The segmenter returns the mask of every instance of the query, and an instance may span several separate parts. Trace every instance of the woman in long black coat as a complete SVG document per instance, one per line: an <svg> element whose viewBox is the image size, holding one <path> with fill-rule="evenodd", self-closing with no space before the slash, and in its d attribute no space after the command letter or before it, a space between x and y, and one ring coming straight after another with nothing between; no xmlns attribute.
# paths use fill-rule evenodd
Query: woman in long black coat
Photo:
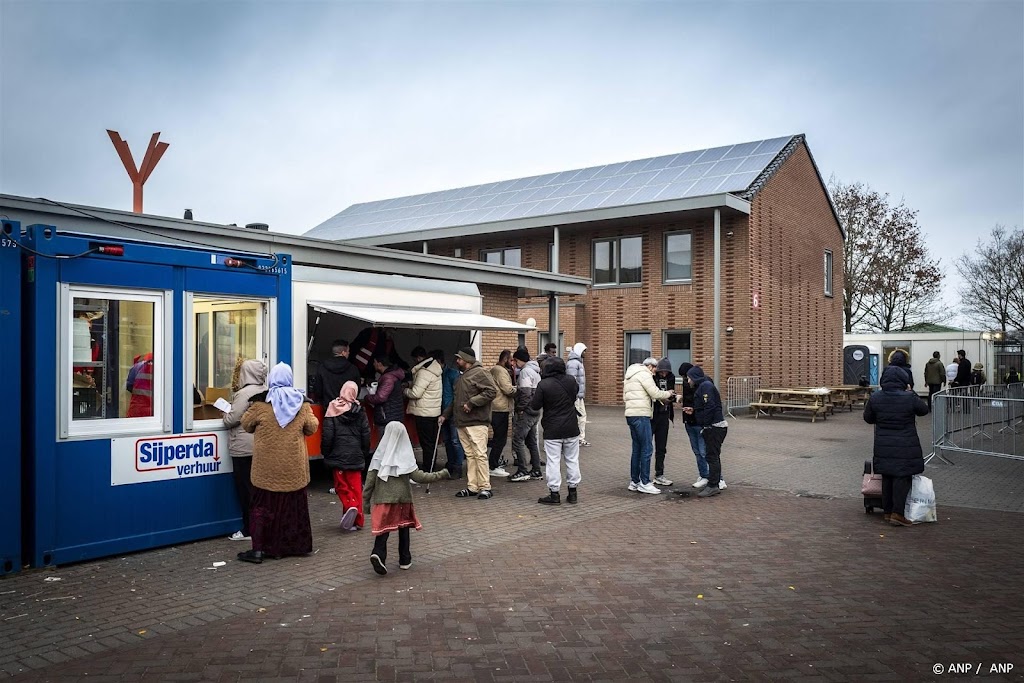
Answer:
<svg viewBox="0 0 1024 683"><path fill-rule="evenodd" d="M912 525L904 516L906 501L911 489L913 475L924 471L923 453L916 427L916 416L928 415L928 405L909 388L910 380L905 369L897 365L890 365L882 374L879 391L872 394L865 406L864 419L867 423L875 425L874 434L873 463L874 471L882 475L882 488L884 519L895 527Z"/></svg>

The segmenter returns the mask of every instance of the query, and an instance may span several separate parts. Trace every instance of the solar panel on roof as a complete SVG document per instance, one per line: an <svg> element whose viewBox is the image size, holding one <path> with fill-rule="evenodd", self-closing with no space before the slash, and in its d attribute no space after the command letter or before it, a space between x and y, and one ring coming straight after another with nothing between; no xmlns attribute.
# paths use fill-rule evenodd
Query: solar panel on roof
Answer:
<svg viewBox="0 0 1024 683"><path fill-rule="evenodd" d="M509 180L354 205L309 231L307 235L329 239L352 239L537 216L695 197L716 193L745 192L794 137L789 136L751 142Z"/></svg>

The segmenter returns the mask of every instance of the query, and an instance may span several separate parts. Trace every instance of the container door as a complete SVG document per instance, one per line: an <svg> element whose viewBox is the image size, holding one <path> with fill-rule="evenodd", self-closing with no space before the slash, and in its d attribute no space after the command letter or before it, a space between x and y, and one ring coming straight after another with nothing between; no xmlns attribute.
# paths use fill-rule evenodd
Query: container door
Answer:
<svg viewBox="0 0 1024 683"><path fill-rule="evenodd" d="M5 446L0 451L0 575L18 571L21 567L21 400L6 401L0 413L0 438ZM20 353L20 338L22 327L21 302L22 253L15 242L20 232L20 224L4 220L0 243L0 359L4 359L4 379L7 386L20 388L22 361Z"/></svg>

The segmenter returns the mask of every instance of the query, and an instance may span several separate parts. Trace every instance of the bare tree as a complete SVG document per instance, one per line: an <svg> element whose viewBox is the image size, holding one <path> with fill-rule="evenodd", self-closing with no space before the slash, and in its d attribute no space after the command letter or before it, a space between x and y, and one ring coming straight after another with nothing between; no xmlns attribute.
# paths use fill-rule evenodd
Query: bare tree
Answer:
<svg viewBox="0 0 1024 683"><path fill-rule="evenodd" d="M984 326L993 327L1004 332L1011 328L1024 329L1024 231L1019 228L1009 231L1003 226L996 224L985 243L980 238L973 252L963 254L955 261L955 265L964 282L958 291L965 311L975 316Z"/></svg>
<svg viewBox="0 0 1024 683"><path fill-rule="evenodd" d="M917 211L907 207L901 202L893 207L887 194L881 194L862 183L844 184L832 178L829 184L834 203L847 234L844 250L845 272L844 303L844 321L846 333L861 330L897 331L918 323L939 321L945 317L937 300L943 276L938 260L931 259L920 227L917 222Z"/></svg>
<svg viewBox="0 0 1024 683"><path fill-rule="evenodd" d="M840 220L846 232L846 240L844 244L844 289L843 294L844 316L844 329L848 333L861 328L870 311L870 283L880 241L881 228L887 211L887 198L861 183L843 184L832 177L829 183L829 189Z"/></svg>

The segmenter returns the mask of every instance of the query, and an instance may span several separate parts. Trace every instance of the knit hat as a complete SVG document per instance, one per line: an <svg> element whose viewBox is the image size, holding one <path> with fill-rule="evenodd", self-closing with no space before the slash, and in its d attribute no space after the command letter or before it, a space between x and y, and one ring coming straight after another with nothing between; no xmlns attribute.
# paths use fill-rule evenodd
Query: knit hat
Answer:
<svg viewBox="0 0 1024 683"><path fill-rule="evenodd" d="M474 349L471 347L462 347L455 355L460 358L465 362L470 363L476 362L476 357Z"/></svg>
<svg viewBox="0 0 1024 683"><path fill-rule="evenodd" d="M643 361L643 365L648 366L657 366L659 361L655 358L649 357Z"/></svg>
<svg viewBox="0 0 1024 683"><path fill-rule="evenodd" d="M530 361L530 355L525 348L518 348L513 354L513 358L521 361L526 362Z"/></svg>
<svg viewBox="0 0 1024 683"><path fill-rule="evenodd" d="M671 372L671 364L668 358L664 356L657 364L656 371Z"/></svg>

